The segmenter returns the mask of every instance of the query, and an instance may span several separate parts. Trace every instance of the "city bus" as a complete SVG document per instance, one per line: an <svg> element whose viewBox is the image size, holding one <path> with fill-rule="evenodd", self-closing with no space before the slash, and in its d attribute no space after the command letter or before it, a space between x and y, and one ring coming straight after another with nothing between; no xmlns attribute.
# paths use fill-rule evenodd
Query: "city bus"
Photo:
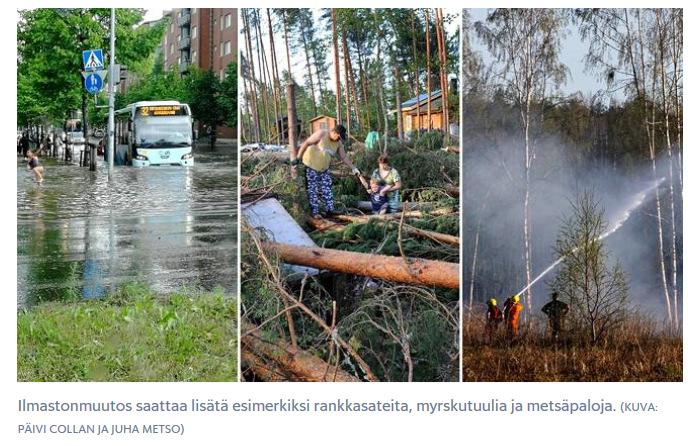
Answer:
<svg viewBox="0 0 688 446"><path fill-rule="evenodd" d="M168 165L193 166L194 162L192 150L192 116L189 106L175 101L142 101L131 104L126 107L115 112L115 151L114 164L138 167Z"/></svg>

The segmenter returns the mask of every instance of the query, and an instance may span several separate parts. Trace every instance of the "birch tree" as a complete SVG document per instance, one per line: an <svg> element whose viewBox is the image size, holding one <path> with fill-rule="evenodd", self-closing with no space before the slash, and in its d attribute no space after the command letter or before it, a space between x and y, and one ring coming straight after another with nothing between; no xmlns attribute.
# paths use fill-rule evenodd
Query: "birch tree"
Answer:
<svg viewBox="0 0 688 446"><path fill-rule="evenodd" d="M671 65L678 59L664 54L671 38L668 29L676 30L675 15L670 23L659 23L664 13L640 9L604 9L600 10L579 10L577 15L581 23L580 30L582 37L590 40L586 63L606 76L611 91L624 91L630 97L642 103L639 125L644 128L647 147L652 169L653 179L657 182L660 176L657 171L657 140L656 136L658 104L663 107L666 148L668 152L672 150L670 131L668 127L668 89L666 85L665 60L673 58ZM655 188L655 212L657 236L657 255L659 274L669 324L674 327L679 325L677 294L678 285L673 279L677 266L673 258L676 247L676 232L673 214L674 191L671 183L670 190L671 223L669 252L673 262L667 267L661 202L659 188ZM669 176L673 178L673 162L669 162ZM668 273L672 278L673 289L669 290ZM674 100L677 114L681 113L678 101ZM680 78L674 78L677 84L675 88L679 89ZM677 44L672 42L672 48ZM675 55L675 50L670 51Z"/></svg>
<svg viewBox="0 0 688 446"><path fill-rule="evenodd" d="M555 87L561 84L565 79L565 67L557 61L566 18L561 10L547 9L498 9L489 13L486 22L476 22L475 27L478 35L484 42L496 60L496 67L508 93L520 111L520 123L523 134L523 247L526 284L530 284L532 277L531 214L531 175L536 152L532 137L532 125L537 105L543 102L546 92L544 85L549 82ZM528 314L532 312L532 291L529 287L525 299Z"/></svg>

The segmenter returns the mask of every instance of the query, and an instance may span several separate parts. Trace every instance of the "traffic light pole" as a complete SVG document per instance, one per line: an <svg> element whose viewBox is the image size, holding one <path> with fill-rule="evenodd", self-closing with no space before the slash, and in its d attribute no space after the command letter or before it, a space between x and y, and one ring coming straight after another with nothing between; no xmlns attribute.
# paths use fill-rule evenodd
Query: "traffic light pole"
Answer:
<svg viewBox="0 0 688 446"><path fill-rule="evenodd" d="M114 165L114 117L115 95L114 89L115 87L115 25L115 9L111 7L110 36L110 61L108 77L109 102L108 111L108 130L107 134L108 138L107 149L108 168L111 173Z"/></svg>

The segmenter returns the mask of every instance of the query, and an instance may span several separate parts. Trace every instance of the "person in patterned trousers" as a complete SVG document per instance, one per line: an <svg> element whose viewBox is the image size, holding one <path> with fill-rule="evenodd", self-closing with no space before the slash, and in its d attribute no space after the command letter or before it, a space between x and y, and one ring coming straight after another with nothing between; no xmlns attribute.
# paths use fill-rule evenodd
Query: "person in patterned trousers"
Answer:
<svg viewBox="0 0 688 446"><path fill-rule="evenodd" d="M341 124L329 130L320 130L314 133L302 143L297 153L292 153L292 163L293 169L300 162L304 163L306 185L311 214L315 218L319 218L323 215L328 216L334 212L334 197L332 191L332 180L329 169L333 157L337 154L352 171L353 175L360 175L360 171L353 164L346 154L342 143L347 137L347 129ZM324 212L321 213L320 200L324 201Z"/></svg>

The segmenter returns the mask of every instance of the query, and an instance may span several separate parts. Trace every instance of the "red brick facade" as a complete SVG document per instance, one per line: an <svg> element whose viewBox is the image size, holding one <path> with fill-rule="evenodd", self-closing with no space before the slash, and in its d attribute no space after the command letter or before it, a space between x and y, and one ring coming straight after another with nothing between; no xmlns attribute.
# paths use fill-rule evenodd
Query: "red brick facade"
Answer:
<svg viewBox="0 0 688 446"><path fill-rule="evenodd" d="M163 41L164 61L165 70L170 70L176 65L182 74L186 72L189 66L193 65L205 70L211 70L224 80L225 70L229 62L237 60L238 23L237 18L238 10L234 8L182 8L165 11L165 16L170 18ZM237 134L236 128L219 127L218 132L218 138L236 138Z"/></svg>

